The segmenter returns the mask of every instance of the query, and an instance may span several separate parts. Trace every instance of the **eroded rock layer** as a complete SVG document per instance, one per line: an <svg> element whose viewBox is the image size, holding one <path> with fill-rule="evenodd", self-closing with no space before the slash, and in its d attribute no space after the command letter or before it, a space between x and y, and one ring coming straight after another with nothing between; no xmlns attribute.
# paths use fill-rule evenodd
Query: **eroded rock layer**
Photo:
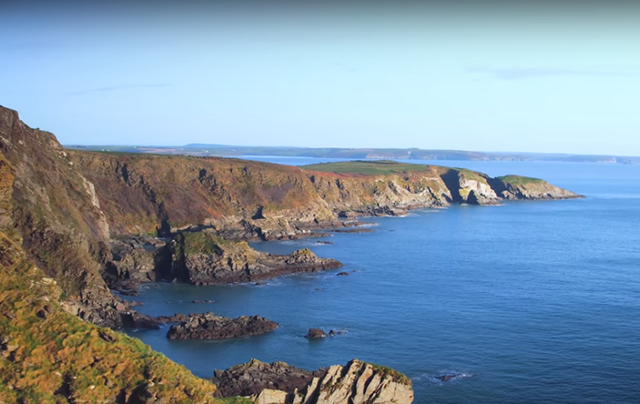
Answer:
<svg viewBox="0 0 640 404"><path fill-rule="evenodd" d="M219 389L217 393L227 396L237 395L250 397L260 404L337 404L341 403L358 404L411 404L414 398L411 381L407 377L392 369L370 364L355 359L343 366L337 365L311 372L290 366L282 362L268 364L253 360L246 364L238 365L223 371L216 370L213 380Z"/></svg>

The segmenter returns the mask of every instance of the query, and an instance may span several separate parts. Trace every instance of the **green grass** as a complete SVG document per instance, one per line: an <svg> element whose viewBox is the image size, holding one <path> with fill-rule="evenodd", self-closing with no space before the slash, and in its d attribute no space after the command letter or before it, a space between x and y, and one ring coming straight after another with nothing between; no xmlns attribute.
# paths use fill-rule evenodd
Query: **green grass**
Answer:
<svg viewBox="0 0 640 404"><path fill-rule="evenodd" d="M247 398L243 397L231 397L227 398L221 398L217 400L222 404L255 404L255 402Z"/></svg>
<svg viewBox="0 0 640 404"><path fill-rule="evenodd" d="M468 179L482 182L485 180L484 179L481 174L475 171L470 170L466 168L454 168L454 170L456 170L464 174Z"/></svg>
<svg viewBox="0 0 640 404"><path fill-rule="evenodd" d="M536 184L544 183L545 181L536 178L520 176L516 175L507 175L505 176L496 177L496 178L506 184L510 184L515 186L519 185Z"/></svg>
<svg viewBox="0 0 640 404"><path fill-rule="evenodd" d="M355 161L331 163L325 163L302 166L303 169L308 170L324 172L351 174L376 175L382 175L406 172L409 171L426 171L430 167L425 165L402 163L389 160L378 160L376 161Z"/></svg>
<svg viewBox="0 0 640 404"><path fill-rule="evenodd" d="M385 376L389 376L395 381L399 383L408 384L410 383L410 379L402 373L392 368L367 362L368 364L372 366L374 370L381 373Z"/></svg>
<svg viewBox="0 0 640 404"><path fill-rule="evenodd" d="M229 241L210 233L204 232L185 232L181 234L184 238L184 252L186 255L195 254L220 254L222 251L220 245L224 245L233 243Z"/></svg>

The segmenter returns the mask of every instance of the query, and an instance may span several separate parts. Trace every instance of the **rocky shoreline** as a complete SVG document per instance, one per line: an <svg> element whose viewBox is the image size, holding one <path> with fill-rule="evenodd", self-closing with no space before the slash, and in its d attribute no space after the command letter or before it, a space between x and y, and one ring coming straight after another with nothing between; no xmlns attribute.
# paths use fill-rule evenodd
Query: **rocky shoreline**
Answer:
<svg viewBox="0 0 640 404"><path fill-rule="evenodd" d="M211 314L152 318L135 311L135 304L115 295L135 295L140 283L166 281L203 285L253 282L293 273L329 270L343 266L339 261L318 257L306 248L284 256L255 252L246 242L253 240L280 240L327 235L327 229L366 231L357 227L357 216L404 215L408 210L463 204L495 204L505 200L563 199L582 197L537 179L515 176L491 178L484 174L464 169L385 162L343 162L338 173L334 164L303 168L231 159L96 153L66 150L51 133L27 127L15 112L0 106L0 292L2 296L0 334L2 338L0 349L7 354L3 369L8 389L0 391L14 402L53 401L62 398L77 402L104 400L112 402L215 402L211 396L215 388L136 340L110 330L126 327L155 328L165 322L181 321L172 327L175 338L230 338L273 330L278 324L257 316L226 319ZM288 385L285 390L272 389L276 383L250 395L260 403L410 403L413 398L410 381L395 371L353 360L346 366L331 366L324 375L289 370L312 380L306 386ZM59 360L60 335L75 345L64 348L64 360ZM265 373L281 371L262 367Z"/></svg>
<svg viewBox="0 0 640 404"><path fill-rule="evenodd" d="M237 242L223 239L208 231L201 232L185 232L161 239L149 237L118 238L112 241L112 260L108 262L102 274L108 286L123 295L135 295L141 284L160 281L181 282L196 285L218 285L257 282L295 273L325 271L341 268L344 264L334 259L318 257L308 249L300 249L288 255L277 255L256 251L245 242Z"/></svg>

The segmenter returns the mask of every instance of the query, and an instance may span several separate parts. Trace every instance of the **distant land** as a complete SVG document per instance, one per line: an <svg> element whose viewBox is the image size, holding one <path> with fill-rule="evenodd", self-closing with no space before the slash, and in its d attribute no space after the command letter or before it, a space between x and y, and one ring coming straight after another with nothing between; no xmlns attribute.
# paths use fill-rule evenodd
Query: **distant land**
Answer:
<svg viewBox="0 0 640 404"><path fill-rule="evenodd" d="M592 155L510 152L484 152L453 150L437 150L413 148L404 149L384 148L313 148L289 147L235 146L213 144L189 144L182 146L151 146L85 145L64 145L69 149L129 153L170 154L200 156L217 156L228 157L251 156L275 156L325 158L363 159L394 159L417 160L462 160L485 161L539 161L562 162L577 162L623 164L640 164L640 157L603 155Z"/></svg>

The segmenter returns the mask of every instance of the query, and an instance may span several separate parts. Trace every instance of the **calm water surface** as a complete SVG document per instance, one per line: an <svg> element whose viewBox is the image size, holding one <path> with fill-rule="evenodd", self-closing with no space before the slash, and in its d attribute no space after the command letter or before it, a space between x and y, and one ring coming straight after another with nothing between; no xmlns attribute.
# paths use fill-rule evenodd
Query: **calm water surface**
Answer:
<svg viewBox="0 0 640 404"><path fill-rule="evenodd" d="M136 300L145 301L139 310L153 315L211 311L227 316L260 314L282 324L276 332L267 335L227 341L170 341L165 338L167 329L132 333L201 377L210 377L214 371L256 358L268 362L279 360L310 369L347 362L351 357L395 367L413 380L417 403L640 403L640 166L568 163L485 162L437 162L433 163L475 169L492 175L519 174L538 177L587 196L584 200L509 203L496 207L455 206L447 209L417 211L404 218L371 218L375 233L339 234L325 239L334 245L316 245L317 239L252 244L259 250L285 254L306 246L320 256L336 258L345 264L344 270L358 272L336 278L337 271L284 277L260 286L195 287L187 285L157 284L145 286ZM347 330L349 334L313 342L302 338L310 327ZM452 371L475 375L470 378L440 383L434 376ZM292 164L309 164L319 160L291 158L265 159L269 161ZM213 304L190 304L193 299L215 299Z"/></svg>

